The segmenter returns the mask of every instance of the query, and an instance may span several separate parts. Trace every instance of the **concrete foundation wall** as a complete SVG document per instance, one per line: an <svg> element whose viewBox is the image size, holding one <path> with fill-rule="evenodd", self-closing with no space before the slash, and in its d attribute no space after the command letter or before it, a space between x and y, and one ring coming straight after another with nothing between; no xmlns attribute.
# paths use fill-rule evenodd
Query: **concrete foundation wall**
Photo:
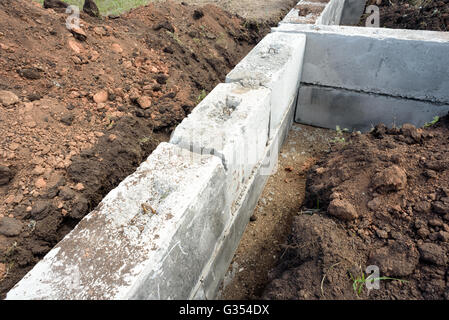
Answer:
<svg viewBox="0 0 449 320"><path fill-rule="evenodd" d="M283 34L277 33L267 35L226 77L226 83L239 83L247 87L261 86L271 89L270 110L270 118L269 137L271 138L275 135L283 117L288 108L296 97L301 77L306 37L301 34ZM258 125L259 131L262 126Z"/></svg>
<svg viewBox="0 0 449 320"><path fill-rule="evenodd" d="M358 130L363 132L370 131L377 123L383 123L390 127L399 126L405 123L411 123L417 126L423 126L426 122L430 122L435 116L443 116L449 112L449 105L442 105L429 102L374 94L370 94L354 91L309 85L303 84L299 92L299 98L295 120L300 123L312 125L327 128L334 129L338 126L352 130Z"/></svg>
<svg viewBox="0 0 449 320"><path fill-rule="evenodd" d="M296 121L303 123L333 128L337 125L363 131L369 130L373 124L380 122L399 125L407 122L420 126L432 120L434 116L445 114L449 103L449 58L447 54L449 46L449 36L441 32L435 32L348 27L297 25L282 25L273 31L284 33L298 33L307 35L307 43L304 60L299 101L296 114Z"/></svg>
<svg viewBox="0 0 449 320"><path fill-rule="evenodd" d="M449 60L448 49L449 41L443 41L439 38L433 39L430 32L426 41L396 37L394 33L388 35L378 34L376 29L371 29L370 33L366 34L366 28L348 27L344 29L322 26L317 30L312 29L308 26L295 25L297 32L305 33L307 37L307 43L303 67L302 82L311 84L342 88L370 93L376 93L407 98L448 103L449 99ZM287 29L282 26L275 30L282 31ZM409 31L411 36L415 31Z"/></svg>
<svg viewBox="0 0 449 320"><path fill-rule="evenodd" d="M367 130L378 122L396 125L406 121L420 125L449 110L448 49L449 35L445 33L298 24L293 9L287 18L227 75L225 84L219 84L175 130L169 143L162 143L138 170L107 195L97 208L88 215L8 293L7 299L214 299L269 175L276 169L279 150L291 126L296 108L296 121L332 128L337 126ZM339 23L345 16L345 10L356 10L353 1L330 0L318 16L310 17L314 22L326 24ZM313 5L322 7L321 1L309 0Z"/></svg>

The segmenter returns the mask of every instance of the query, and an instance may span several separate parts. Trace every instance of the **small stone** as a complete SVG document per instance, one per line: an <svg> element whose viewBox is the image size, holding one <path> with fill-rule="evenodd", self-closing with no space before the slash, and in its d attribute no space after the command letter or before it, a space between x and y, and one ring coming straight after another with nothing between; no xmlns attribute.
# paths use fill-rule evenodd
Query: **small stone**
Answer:
<svg viewBox="0 0 449 320"><path fill-rule="evenodd" d="M19 102L19 98L14 93L10 91L0 90L0 105L1 103L4 107L8 107L13 105Z"/></svg>
<svg viewBox="0 0 449 320"><path fill-rule="evenodd" d="M85 41L87 38L87 34L79 27L73 26L70 30L70 31L77 40L81 41Z"/></svg>
<svg viewBox="0 0 449 320"><path fill-rule="evenodd" d="M84 50L83 46L79 43L77 43L74 39L73 41L72 39L68 41L68 44L69 48L77 54L79 54Z"/></svg>
<svg viewBox="0 0 449 320"><path fill-rule="evenodd" d="M443 248L436 244L432 243L423 243L418 247L420 254L420 256L421 260L432 263L436 265L439 265L444 266L447 262L447 258L446 254L443 249Z"/></svg>
<svg viewBox="0 0 449 320"><path fill-rule="evenodd" d="M83 184L81 183L77 183L74 188L76 189L74 190L81 191L85 189L85 188Z"/></svg>
<svg viewBox="0 0 449 320"><path fill-rule="evenodd" d="M5 236L10 237L19 235L22 229L22 222L14 218L9 217L5 217L0 219L0 234L4 235Z"/></svg>
<svg viewBox="0 0 449 320"><path fill-rule="evenodd" d="M401 129L401 133L406 137L408 137L412 139L416 142L418 142L420 141L422 136L422 132L413 125L411 124L403 124L402 128Z"/></svg>
<svg viewBox="0 0 449 320"><path fill-rule="evenodd" d="M46 186L46 182L42 177L38 179L37 179L35 183L35 187L39 188L40 189L45 188Z"/></svg>
<svg viewBox="0 0 449 320"><path fill-rule="evenodd" d="M378 229L377 231L376 229L376 233L377 235L380 239L388 239L388 233L387 231Z"/></svg>
<svg viewBox="0 0 449 320"><path fill-rule="evenodd" d="M7 167L2 165L0 165L0 186L8 184L12 179L13 178L13 174L11 170Z"/></svg>
<svg viewBox="0 0 449 320"><path fill-rule="evenodd" d="M430 203L427 201L420 201L414 205L414 209L416 212L423 213L429 213L431 209L431 203Z"/></svg>
<svg viewBox="0 0 449 320"><path fill-rule="evenodd" d="M434 212L438 214L443 215L449 214L449 205L444 203L445 202L440 201L436 201L432 203L432 208Z"/></svg>
<svg viewBox="0 0 449 320"><path fill-rule="evenodd" d="M43 167L39 165L35 167L32 172L33 175L41 175L45 172L45 168L43 168Z"/></svg>
<svg viewBox="0 0 449 320"><path fill-rule="evenodd" d="M382 204L382 200L378 197L376 197L367 203L367 207L371 210L375 212L380 208Z"/></svg>
<svg viewBox="0 0 449 320"><path fill-rule="evenodd" d="M102 90L98 92L93 96L93 100L97 103L105 103L108 99L108 92L106 90Z"/></svg>
<svg viewBox="0 0 449 320"><path fill-rule="evenodd" d="M442 227L443 225L443 221L442 221L438 219L432 219L428 221L428 224L433 227Z"/></svg>
<svg viewBox="0 0 449 320"><path fill-rule="evenodd" d="M110 134L108 137L108 141L112 142L116 140L117 138L118 137L114 134Z"/></svg>
<svg viewBox="0 0 449 320"><path fill-rule="evenodd" d="M111 47L112 51L119 54L123 52L123 50L121 46L117 43L113 43Z"/></svg>
<svg viewBox="0 0 449 320"><path fill-rule="evenodd" d="M75 193L71 188L65 186L61 188L59 192L59 196L64 200L70 200L74 198L76 194Z"/></svg>
<svg viewBox="0 0 449 320"><path fill-rule="evenodd" d="M433 241L437 241L439 237L439 236L438 232L432 232L428 237L429 240Z"/></svg>
<svg viewBox="0 0 449 320"><path fill-rule="evenodd" d="M50 208L50 207L47 201L41 200L34 204L30 212L30 213L33 217L35 220L39 220L43 218L47 213Z"/></svg>
<svg viewBox="0 0 449 320"><path fill-rule="evenodd" d="M152 103L151 104L151 99L147 96L142 96L137 99L137 102L142 109L147 109L151 107Z"/></svg>
<svg viewBox="0 0 449 320"><path fill-rule="evenodd" d="M315 170L317 174L321 175L322 174L328 171L327 170L327 169L323 167L320 167Z"/></svg>
<svg viewBox="0 0 449 320"><path fill-rule="evenodd" d="M4 263L0 263L0 282L3 279L6 274L6 265Z"/></svg>
<svg viewBox="0 0 449 320"><path fill-rule="evenodd" d="M99 9L93 0L86 0L84 1L83 10L84 12L93 17L100 17L100 13Z"/></svg>
<svg viewBox="0 0 449 320"><path fill-rule="evenodd" d="M443 231L439 231L438 235L438 239L441 241L445 242L449 242L449 232Z"/></svg>
<svg viewBox="0 0 449 320"><path fill-rule="evenodd" d="M40 94L36 93L30 93L27 97L29 101L34 102L32 101L36 101L42 99L42 96Z"/></svg>
<svg viewBox="0 0 449 320"><path fill-rule="evenodd" d="M44 0L43 5L44 8L47 9L51 8L53 9L66 8L69 6L64 1L58 0Z"/></svg>
<svg viewBox="0 0 449 320"><path fill-rule="evenodd" d="M14 202L15 196L12 194L10 195L5 199L5 203L8 204L10 204Z"/></svg>
<svg viewBox="0 0 449 320"><path fill-rule="evenodd" d="M165 85L167 83L168 77L166 75L162 74L158 74L156 77L156 79L157 83L161 85Z"/></svg>
<svg viewBox="0 0 449 320"><path fill-rule="evenodd" d="M74 115L71 113L70 113L63 115L61 118L61 122L68 126L72 125L74 119Z"/></svg>
<svg viewBox="0 0 449 320"><path fill-rule="evenodd" d="M353 220L358 218L358 214L356 210L353 205L346 200L334 199L329 205L328 210L329 214L330 214L340 219L348 221Z"/></svg>
<svg viewBox="0 0 449 320"><path fill-rule="evenodd" d="M23 77L30 80L36 80L41 78L42 76L42 72L40 69L36 68L24 68L20 70L19 69L19 74Z"/></svg>
<svg viewBox="0 0 449 320"><path fill-rule="evenodd" d="M430 233L428 229L424 227L421 227L423 228L418 229L417 233L420 237L424 239L428 237Z"/></svg>
<svg viewBox="0 0 449 320"><path fill-rule="evenodd" d="M195 9L194 12L193 17L195 20L202 19L200 18L204 17L204 13L203 11L199 9Z"/></svg>
<svg viewBox="0 0 449 320"><path fill-rule="evenodd" d="M378 173L373 177L372 184L373 188L380 193L384 193L398 191L404 189L407 183L407 176L405 171L401 168L396 165L394 165Z"/></svg>
<svg viewBox="0 0 449 320"><path fill-rule="evenodd" d="M89 205L87 199L83 197L78 197L74 200L74 204L71 211L68 213L71 218L78 219L82 219L87 213Z"/></svg>
<svg viewBox="0 0 449 320"><path fill-rule="evenodd" d="M102 36L106 36L107 34L107 32L105 28L100 26L98 27L94 27L93 30L97 35Z"/></svg>
<svg viewBox="0 0 449 320"><path fill-rule="evenodd" d="M370 255L369 264L377 265L381 269L382 273L388 276L407 276L413 273L419 261L419 256L418 252L414 246L409 246L399 241L394 241L388 246L374 250Z"/></svg>

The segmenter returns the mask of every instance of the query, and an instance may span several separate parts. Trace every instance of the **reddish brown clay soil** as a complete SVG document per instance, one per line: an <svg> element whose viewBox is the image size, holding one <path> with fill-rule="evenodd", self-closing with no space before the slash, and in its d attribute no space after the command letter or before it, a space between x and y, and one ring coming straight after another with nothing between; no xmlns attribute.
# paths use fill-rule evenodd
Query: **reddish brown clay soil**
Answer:
<svg viewBox="0 0 449 320"><path fill-rule="evenodd" d="M438 1L428 0L418 0L414 1L406 0L382 0L379 6L380 10L380 21L381 27L400 29L429 30L438 31L448 31L449 25L449 0L442 0ZM370 0L367 5L379 3L377 0ZM362 16L361 25L365 25L366 15Z"/></svg>
<svg viewBox="0 0 449 320"><path fill-rule="evenodd" d="M449 299L449 275L448 270L449 232L449 115L432 127L421 129L406 124L400 128L388 129L380 124L369 134L354 134L345 142L334 145L329 153L310 170L307 178L306 201L302 211L293 221L293 229L287 245L289 249L278 266L270 274L272 281L265 290L263 297L269 299L415 299ZM352 277L361 279L366 267L374 264L380 268L380 275L408 281L380 280L380 290L367 291L364 286L359 297L354 291Z"/></svg>
<svg viewBox="0 0 449 320"><path fill-rule="evenodd" d="M16 0L1 0L0 8L0 298L101 200L103 196L134 170L160 142L168 139L170 131L194 108L201 93L210 91L251 48L267 30L267 26L249 23L212 5L197 7L170 2L153 4L136 9L120 17L97 19L81 14L81 30L69 31L65 25L67 17L65 13L43 8L32 1Z"/></svg>

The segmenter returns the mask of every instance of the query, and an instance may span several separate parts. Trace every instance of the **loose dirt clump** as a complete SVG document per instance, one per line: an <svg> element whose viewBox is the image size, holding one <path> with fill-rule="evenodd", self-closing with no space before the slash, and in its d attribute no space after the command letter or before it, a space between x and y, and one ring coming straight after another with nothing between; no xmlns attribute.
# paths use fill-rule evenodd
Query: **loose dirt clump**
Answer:
<svg viewBox="0 0 449 320"><path fill-rule="evenodd" d="M370 134L353 134L346 142L333 145L332 150L309 171L307 179L306 200L301 214L294 219L292 232L287 243L289 249L278 266L270 274L271 281L262 297L270 299L353 299L358 297L365 299L449 299L449 275L448 271L449 239L449 115L434 125L422 129L406 124L399 128L389 129L383 125L377 125ZM373 265L379 267L380 275L396 279L380 279L380 289L368 291L362 284L362 280L369 275L365 268ZM361 291L354 290L354 283Z"/></svg>
<svg viewBox="0 0 449 320"><path fill-rule="evenodd" d="M268 30L268 25L259 25L257 30L241 18L212 5L199 7L171 2L159 2L135 9L123 15L100 19L81 12L81 26L68 29L65 24L69 16L62 10L45 9L33 1L17 0L2 0L0 4L0 272L0 298L99 202L113 188L136 168L154 149L160 142L168 140L171 131L195 106L203 96L223 80L228 71L249 51Z"/></svg>
<svg viewBox="0 0 449 320"><path fill-rule="evenodd" d="M449 0L434 1L430 0L383 0L379 2L378 0L368 1L368 5L374 4L379 6L380 12L380 21L381 27L400 29L428 30L439 31L448 31L449 23ZM366 14L362 16L361 25L365 25L365 20L371 14Z"/></svg>

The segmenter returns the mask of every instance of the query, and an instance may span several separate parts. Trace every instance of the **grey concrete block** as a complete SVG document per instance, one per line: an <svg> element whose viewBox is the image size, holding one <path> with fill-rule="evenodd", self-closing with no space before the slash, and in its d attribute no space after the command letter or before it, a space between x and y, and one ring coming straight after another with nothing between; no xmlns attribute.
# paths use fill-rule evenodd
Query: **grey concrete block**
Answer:
<svg viewBox="0 0 449 320"><path fill-rule="evenodd" d="M226 77L226 82L230 83L235 82L239 82L246 86L260 85L271 89L272 93L271 97L270 138L274 136L274 133L280 125L282 119L287 110L296 97L301 76L302 68L303 55L305 47L305 35L295 35L275 33L266 36Z"/></svg>
<svg viewBox="0 0 449 320"><path fill-rule="evenodd" d="M170 144L162 143L134 174L125 179L119 186L108 194L97 208L87 216L18 283L7 295L7 299L188 299L215 248L229 222L223 212L225 205L225 172L220 160L212 156L202 156L193 161L190 152Z"/></svg>
<svg viewBox="0 0 449 320"><path fill-rule="evenodd" d="M227 194L229 198L229 204L231 207L241 190L242 186L246 184L255 167L263 158L268 139L269 129L270 107L271 90L263 87L258 87L254 89L247 88L235 83L236 84L219 84L193 111L173 132L170 142L199 154L213 154L223 160L227 175Z"/></svg>
<svg viewBox="0 0 449 320"><path fill-rule="evenodd" d="M341 19L339 24L344 25L354 25L358 24L364 11L366 4L367 0L346 0L344 6L343 11L341 15Z"/></svg>
<svg viewBox="0 0 449 320"><path fill-rule="evenodd" d="M266 148L264 154L264 158L255 169L252 175L245 186L242 186L242 192L232 210L232 218L222 238L217 244L216 248L204 272L198 285L193 291L192 299L213 299L215 298L237 248L251 216L257 204L259 198L265 186L270 174L273 174L277 167L279 151L285 141L293 123L295 104L291 104L281 120L280 124Z"/></svg>
<svg viewBox="0 0 449 320"><path fill-rule="evenodd" d="M283 25L273 30L288 33L295 32L306 33L307 41L302 77L302 83L346 89L368 93L373 93L440 103L449 103L449 57L448 53L449 35L444 32L434 32L369 28L324 26Z"/></svg>
<svg viewBox="0 0 449 320"><path fill-rule="evenodd" d="M383 123L389 127L400 126L405 123L410 123L420 127L429 122L436 116L442 116L447 114L449 110L449 105L439 105L423 101L404 99L388 96L373 94L369 94L346 90L325 87L301 85L295 120L300 123L334 129L338 126L351 130L358 130L363 132L370 131L377 123Z"/></svg>

